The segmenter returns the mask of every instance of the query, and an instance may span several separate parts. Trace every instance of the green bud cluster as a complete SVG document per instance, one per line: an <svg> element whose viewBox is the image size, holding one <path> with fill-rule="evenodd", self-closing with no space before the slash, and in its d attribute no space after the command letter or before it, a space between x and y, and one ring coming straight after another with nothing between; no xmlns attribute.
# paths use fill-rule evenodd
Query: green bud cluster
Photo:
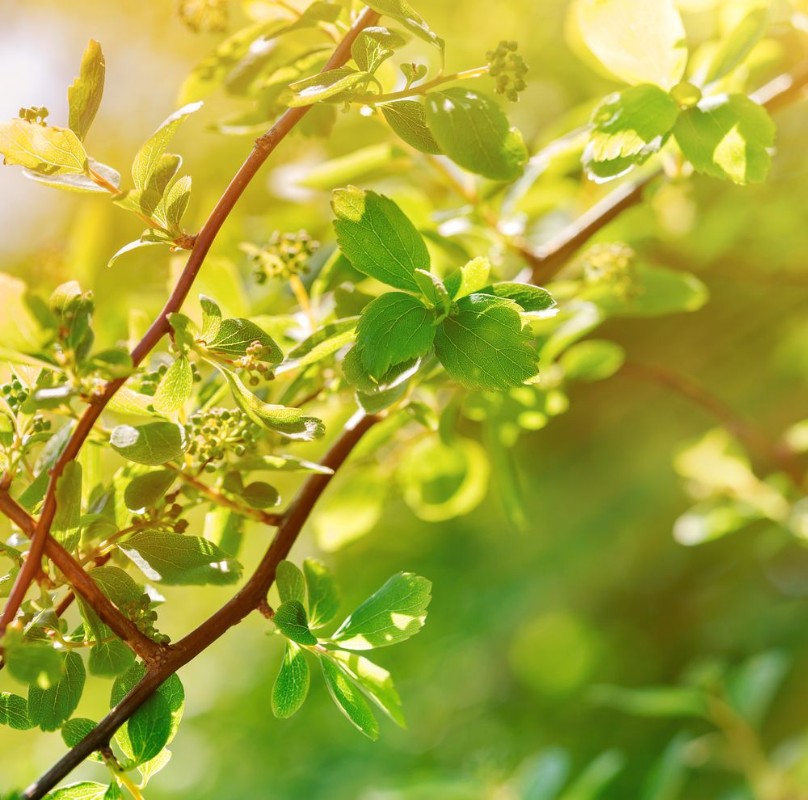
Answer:
<svg viewBox="0 0 808 800"><path fill-rule="evenodd" d="M219 468L229 452L233 452L238 458L254 450L260 430L241 410L236 409L214 408L197 412L190 417L186 427L190 443L188 452L195 466L202 467L208 472L214 472Z"/></svg>
<svg viewBox="0 0 808 800"><path fill-rule="evenodd" d="M19 109L18 116L22 119L31 123L36 123L45 126L47 125L46 120L49 114L49 110L43 106L32 106L30 107L23 107Z"/></svg>
<svg viewBox="0 0 808 800"><path fill-rule="evenodd" d="M157 620L157 613L152 607L152 601L148 593L143 593L140 598L120 604L119 607L126 617L130 619L143 634L160 644L166 644L170 643L170 637L157 631L155 624Z"/></svg>
<svg viewBox="0 0 808 800"><path fill-rule="evenodd" d="M528 69L521 55L517 53L518 45L516 41L501 41L494 50L489 51L485 54L488 60L489 74L495 81L495 92L505 95L512 101L517 101L520 92L526 89L527 85L524 79Z"/></svg>
<svg viewBox="0 0 808 800"><path fill-rule="evenodd" d="M229 0L180 0L178 10L180 18L187 27L196 33L209 33L222 32L227 29L229 21Z"/></svg>
<svg viewBox="0 0 808 800"><path fill-rule="evenodd" d="M274 374L270 367L266 362L267 348L258 341L254 341L247 348L244 356L237 359L235 363L238 368L245 370L248 374L248 383L253 386L259 385L262 380L273 380Z"/></svg>
<svg viewBox="0 0 808 800"><path fill-rule="evenodd" d="M11 409L15 414L19 412L22 406L26 401L31 393L28 390L20 381L16 376L13 376L9 382L0 386L0 391Z"/></svg>
<svg viewBox="0 0 808 800"><path fill-rule="evenodd" d="M175 501L178 495L178 491L164 497L164 504L160 507L154 506L146 508L143 513L132 515L132 525L145 525L153 523L155 528L172 530L176 533L184 533L189 525L188 520L179 518L185 509Z"/></svg>
<svg viewBox="0 0 808 800"><path fill-rule="evenodd" d="M623 299L629 299L637 294L639 284L635 266L635 253L626 243L605 243L592 246L586 254L583 262L584 278L587 283L594 285L608 286L615 294Z"/></svg>
<svg viewBox="0 0 808 800"><path fill-rule="evenodd" d="M270 278L287 278L307 271L310 258L320 248L320 243L312 238L304 229L294 233L283 233L277 230L273 233L266 245L260 248L247 244L244 247L253 264L253 275L256 282L263 284Z"/></svg>

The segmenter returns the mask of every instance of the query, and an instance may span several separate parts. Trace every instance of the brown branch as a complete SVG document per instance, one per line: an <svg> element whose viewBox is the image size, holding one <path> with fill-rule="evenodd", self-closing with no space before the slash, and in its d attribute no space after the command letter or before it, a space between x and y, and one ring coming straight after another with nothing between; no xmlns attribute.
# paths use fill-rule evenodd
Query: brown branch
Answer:
<svg viewBox="0 0 808 800"><path fill-rule="evenodd" d="M663 170L658 170L642 178L628 182L618 187L567 227L545 245L535 248L523 239L514 239L508 244L532 268L532 282L539 284L545 283L557 275L575 253L603 228L627 210L642 202L645 191L654 180L663 175ZM771 112L804 98L808 85L808 62L793 72L778 76L752 94L752 98Z"/></svg>
<svg viewBox="0 0 808 800"><path fill-rule="evenodd" d="M251 152L224 192L197 236L188 260L165 306L131 354L133 363L136 367L170 330L169 316L179 310L189 293L208 252L220 229L244 191L267 158L312 107L306 106L287 110L269 131L257 140ZM0 638L17 612L40 568L56 510L56 486L67 464L75 459L105 407L125 382L125 377L108 382L102 394L88 405L71 437L52 470L41 514L32 538L29 554L14 583L0 621ZM363 29L376 23L381 15L365 7L321 71L332 70L345 64L351 58L351 45Z"/></svg>
<svg viewBox="0 0 808 800"><path fill-rule="evenodd" d="M158 661L165 648L149 638L139 630L135 624L124 615L101 590L73 556L53 538L48 536L45 542L45 553L65 576L75 590L94 610L105 624L117 635L139 656L147 662ZM32 538L36 528L36 521L4 490L0 490L0 511L27 535Z"/></svg>
<svg viewBox="0 0 808 800"><path fill-rule="evenodd" d="M286 558L322 493L362 437L380 418L375 416L365 416L353 427L345 429L320 464L332 470L331 474L315 474L309 477L288 510L270 546L254 572L242 589L227 603L193 631L166 651L162 661L148 666L146 675L130 692L87 736L36 782L27 788L23 796L29 800L39 800L92 753L108 745L112 736L140 707L165 680L202 652L245 617L266 603L266 596L274 581L278 564Z"/></svg>

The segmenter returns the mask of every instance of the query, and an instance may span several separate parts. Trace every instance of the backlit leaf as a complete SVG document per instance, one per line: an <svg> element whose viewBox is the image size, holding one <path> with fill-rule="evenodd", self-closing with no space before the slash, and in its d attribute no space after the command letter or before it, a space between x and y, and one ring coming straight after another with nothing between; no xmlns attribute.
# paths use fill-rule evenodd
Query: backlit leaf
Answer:
<svg viewBox="0 0 808 800"><path fill-rule="evenodd" d="M82 57L79 75L68 89L69 117L69 127L81 140L85 138L91 126L101 102L104 88L105 72L105 59L99 43L91 38Z"/></svg>
<svg viewBox="0 0 808 800"><path fill-rule="evenodd" d="M378 724L368 703L354 683L350 680L339 666L326 656L320 658L321 665L327 687L332 698L339 709L356 728L372 740L377 740L379 736Z"/></svg>

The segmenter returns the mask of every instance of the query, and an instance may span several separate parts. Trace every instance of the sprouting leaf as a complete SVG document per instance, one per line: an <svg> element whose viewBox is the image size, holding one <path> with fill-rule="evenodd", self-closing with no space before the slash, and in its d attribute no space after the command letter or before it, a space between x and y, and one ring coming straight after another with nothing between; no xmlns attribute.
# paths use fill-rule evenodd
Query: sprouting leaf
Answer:
<svg viewBox="0 0 808 800"><path fill-rule="evenodd" d="M103 784L87 781L83 781L75 783L69 784L58 789L54 792L48 795L48 800L109 800L108 792L109 788L108 784Z"/></svg>
<svg viewBox="0 0 808 800"><path fill-rule="evenodd" d="M351 650L366 650L396 644L413 636L422 628L426 618L426 610L431 599L431 582L425 578L409 573L402 572L392 577L376 592L356 609L340 626L332 638L340 647Z"/></svg>
<svg viewBox="0 0 808 800"><path fill-rule="evenodd" d="M61 727L61 734L63 739L68 747L72 748L78 744L96 727L97 723L90 719L77 717L69 720Z"/></svg>
<svg viewBox="0 0 808 800"><path fill-rule="evenodd" d="M372 710L360 691L334 661L327 656L319 658L327 687L334 702L351 723L361 732L374 741L378 739L379 735L378 723L373 714Z"/></svg>
<svg viewBox="0 0 808 800"><path fill-rule="evenodd" d="M305 601L306 593L305 577L298 567L288 560L283 560L277 565L275 581L282 604L293 600L302 603Z"/></svg>
<svg viewBox="0 0 808 800"><path fill-rule="evenodd" d="M318 628L330 622L336 615L340 602L339 594L334 576L320 560L306 558L303 565L308 596L309 622L311 628Z"/></svg>
<svg viewBox="0 0 808 800"><path fill-rule="evenodd" d="M537 373L537 356L530 336L523 331L519 313L510 301L481 294L472 294L457 303L457 312L444 320L438 327L435 339L436 354L450 376L467 388L500 390L519 385Z"/></svg>
<svg viewBox="0 0 808 800"><path fill-rule="evenodd" d="M514 301L525 312L537 312L546 311L555 307L556 302L548 291L540 287L529 284L510 282L499 282L483 288L480 293Z"/></svg>
<svg viewBox="0 0 808 800"><path fill-rule="evenodd" d="M84 140L91 126L101 102L104 88L105 74L105 59L99 43L91 38L83 54L79 75L68 89L69 117L69 127L77 135L80 140Z"/></svg>
<svg viewBox="0 0 808 800"><path fill-rule="evenodd" d="M124 502L127 508L134 511L154 506L166 493L176 478L175 473L169 470L156 470L135 476L127 485L124 491Z"/></svg>
<svg viewBox="0 0 808 800"><path fill-rule="evenodd" d="M432 154L440 154L442 151L427 125L425 104L421 101L407 99L384 104L379 106L387 122L395 133L406 143L421 152Z"/></svg>
<svg viewBox="0 0 808 800"><path fill-rule="evenodd" d="M337 664L370 698L388 717L401 727L406 727L406 722L404 717L400 699L389 672L366 658L355 653L350 653L342 651L333 651L331 656Z"/></svg>
<svg viewBox="0 0 808 800"><path fill-rule="evenodd" d="M434 33L423 18L404 0L375 0L367 3L373 9L400 22L405 28L442 51L445 44L443 39Z"/></svg>
<svg viewBox="0 0 808 800"><path fill-rule="evenodd" d="M136 188L142 191L148 187L151 178L176 131L185 119L201 107L201 101L183 106L167 118L163 122L136 154L132 167L132 175Z"/></svg>
<svg viewBox="0 0 808 800"><path fill-rule="evenodd" d="M404 45L407 41L401 34L384 27L377 26L364 29L353 42L351 52L353 58L360 70L373 74L384 61L393 55L395 49Z"/></svg>
<svg viewBox="0 0 808 800"><path fill-rule="evenodd" d="M431 349L435 334L435 314L426 307L420 299L400 292L391 292L376 298L364 310L357 328L356 348L364 367L371 376L378 379L385 375L392 366L426 354Z"/></svg>
<svg viewBox="0 0 808 800"><path fill-rule="evenodd" d="M6 692L0 693L0 725L7 725L13 729L20 730L27 730L34 726L29 717L28 712L26 699L18 695Z"/></svg>
<svg viewBox="0 0 808 800"><path fill-rule="evenodd" d="M612 376L621 368L625 360L625 351L621 346L614 342L603 340L588 340L574 345L564 352L559 361L566 378L570 380L598 381Z"/></svg>
<svg viewBox="0 0 808 800"><path fill-rule="evenodd" d="M181 457L187 446L186 430L180 425L168 422L154 422L139 426L120 425L113 429L110 438L110 444L113 449L130 461L150 466L158 466Z"/></svg>
<svg viewBox="0 0 808 800"><path fill-rule="evenodd" d="M162 213L169 228L173 230L179 231L180 223L187 209L191 194L192 180L191 176L183 176L177 180L168 190L164 196L161 204L163 209Z"/></svg>
<svg viewBox="0 0 808 800"><path fill-rule="evenodd" d="M87 155L80 140L72 130L42 125L20 119L13 119L7 122L0 123L0 152L4 157L4 163L8 165L21 165L36 173L48 176L85 173L87 167Z"/></svg>
<svg viewBox="0 0 808 800"><path fill-rule="evenodd" d="M263 349L258 360L274 365L280 363L283 357L282 351L276 342L264 331L257 325L248 319L235 318L221 320L214 334L205 339L205 347L208 351L219 354L237 357L245 356L249 347L257 342Z"/></svg>
<svg viewBox="0 0 808 800"><path fill-rule="evenodd" d="M574 8L575 19L585 44L608 71L627 83L654 83L667 91L682 79L688 58L684 24L673 0L579 0Z"/></svg>
<svg viewBox="0 0 808 800"><path fill-rule="evenodd" d="M306 612L302 603L297 600L289 600L282 603L276 611L273 620L278 629L285 637L298 644L307 645L316 645L318 640L310 631Z"/></svg>
<svg viewBox="0 0 808 800"><path fill-rule="evenodd" d="M45 731L56 730L63 722L69 718L77 706L83 690L86 674L82 659L77 653L69 652L64 657L64 673L59 681L45 689L33 684L29 687L28 702L28 711L31 722Z"/></svg>
<svg viewBox="0 0 808 800"><path fill-rule="evenodd" d="M426 98L426 117L429 128L441 150L454 161L465 169L493 180L504 181L513 181L521 175L528 156L522 137L518 130L510 126L508 119L493 99L486 95L469 89L457 87L438 92L429 93Z"/></svg>
<svg viewBox="0 0 808 800"><path fill-rule="evenodd" d="M163 377L154 395L154 407L159 413L167 414L179 410L192 395L193 387L193 371L190 362L186 355L181 355L170 366Z"/></svg>
<svg viewBox="0 0 808 800"><path fill-rule="evenodd" d="M365 86L373 77L371 73L355 70L349 67L340 67L305 78L289 85L289 90L294 94L287 102L288 107L296 107L307 106L324 100L341 101L350 96L350 90Z"/></svg>
<svg viewBox="0 0 808 800"><path fill-rule="evenodd" d="M308 441L322 436L325 431L322 421L315 417L309 416L299 409L265 403L247 389L236 375L229 371L223 371L233 394L235 401L253 422L276 432L290 439Z"/></svg>
<svg viewBox="0 0 808 800"><path fill-rule="evenodd" d="M702 82L708 84L720 79L731 72L743 61L766 32L770 21L770 13L767 7L758 5L752 8L749 12L731 32L720 43L710 59L705 71Z"/></svg>
<svg viewBox="0 0 808 800"><path fill-rule="evenodd" d="M642 164L652 155L660 150L667 140L680 112L678 105L669 94L657 86L650 84L642 84L608 96L596 109L592 118L593 129L582 157L584 165L594 180L607 180L621 175L635 165Z"/></svg>
<svg viewBox="0 0 808 800"><path fill-rule="evenodd" d="M697 171L717 178L728 179L737 184L763 181L767 175L771 164L770 150L775 144L775 126L766 110L745 95L734 94L706 98L696 106L682 112L674 129L674 136L684 155Z"/></svg>
<svg viewBox="0 0 808 800"><path fill-rule="evenodd" d="M79 543L81 532L82 466L76 461L70 461L65 467L57 482L56 493L57 508L52 527L54 538L69 551L74 550Z"/></svg>
<svg viewBox="0 0 808 800"><path fill-rule="evenodd" d="M293 641L287 641L284 656L279 673L273 687L271 702L273 714L280 719L290 718L303 704L307 696L310 683L310 670L304 653Z"/></svg>
<svg viewBox="0 0 808 800"><path fill-rule="evenodd" d="M115 262L122 256L137 249L159 245L166 246L171 244L171 241L153 236L150 232L146 232L138 239L128 243L115 252L111 258L107 262L107 267L112 267Z"/></svg>
<svg viewBox="0 0 808 800"><path fill-rule="evenodd" d="M332 207L337 218L334 222L338 242L343 253L357 270L386 284L412 292L418 292L418 285L414 277L415 269L429 269L430 257L423 239L408 218L391 199L370 191L363 191L355 186L334 191Z"/></svg>
<svg viewBox="0 0 808 800"><path fill-rule="evenodd" d="M471 260L459 269L446 278L446 288L452 299L457 300L468 295L479 291L486 287L491 269L491 265L486 257L478 257Z"/></svg>
<svg viewBox="0 0 808 800"><path fill-rule="evenodd" d="M215 545L202 537L153 530L136 533L118 546L138 567L148 579L173 585L228 584L236 582L240 578L242 567L238 562L230 558Z"/></svg>

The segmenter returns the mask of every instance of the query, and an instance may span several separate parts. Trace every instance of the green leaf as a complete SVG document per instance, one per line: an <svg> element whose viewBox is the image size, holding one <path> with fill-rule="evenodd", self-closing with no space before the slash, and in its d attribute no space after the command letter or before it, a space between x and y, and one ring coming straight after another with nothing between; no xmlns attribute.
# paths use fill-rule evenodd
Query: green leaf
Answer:
<svg viewBox="0 0 808 800"><path fill-rule="evenodd" d="M132 167L132 177L137 189L142 190L147 188L151 178L176 131L185 119L203 105L200 101L183 106L167 118L163 122L136 154Z"/></svg>
<svg viewBox="0 0 808 800"><path fill-rule="evenodd" d="M316 645L318 641L309 629L307 616L303 604L298 600L289 600L282 603L275 613L273 620L278 629L285 637L298 644L307 645Z"/></svg>
<svg viewBox="0 0 808 800"><path fill-rule="evenodd" d="M133 561L149 580L159 581L170 585L229 584L237 582L240 577L242 568L237 561L228 558L226 554L214 544L201 537L158 531L143 531L134 535L119 545L119 549Z"/></svg>
<svg viewBox="0 0 808 800"><path fill-rule="evenodd" d="M407 42L404 36L385 27L369 27L360 32L351 47L351 54L359 69L367 73L374 73L384 61L393 55L395 49L402 46Z"/></svg>
<svg viewBox="0 0 808 800"><path fill-rule="evenodd" d="M443 51L445 43L443 39L436 35L430 28L424 19L404 0L374 0L366 4L373 9L400 22L405 28L424 40Z"/></svg>
<svg viewBox="0 0 808 800"><path fill-rule="evenodd" d="M129 510L136 511L154 506L163 497L174 482L176 477L175 473L169 470L157 470L136 476L129 482L124 490L124 503Z"/></svg>
<svg viewBox="0 0 808 800"><path fill-rule="evenodd" d="M510 126L508 119L493 99L481 93L464 88L456 87L440 92L429 93L426 98L426 115L429 128L442 151L459 165L470 171L493 180L504 181L513 181L521 175L528 156L522 137L518 130Z"/></svg>
<svg viewBox="0 0 808 800"><path fill-rule="evenodd" d="M135 765L142 764L150 760L159 754L170 738L173 725L172 710L166 697L157 693L145 702L130 719L128 723L128 733L131 750L130 756Z"/></svg>
<svg viewBox="0 0 808 800"><path fill-rule="evenodd" d="M351 723L361 732L375 742L379 737L378 723L373 714L371 708L359 689L355 686L338 664L333 661L327 655L320 658L321 666L328 690L335 704Z"/></svg>
<svg viewBox="0 0 808 800"><path fill-rule="evenodd" d="M561 357L559 362L568 380L598 381L612 376L621 368L625 360L625 351L621 346L614 342L603 340L588 340L576 344L569 348Z"/></svg>
<svg viewBox="0 0 808 800"><path fill-rule="evenodd" d="M771 164L770 150L775 144L775 126L767 111L748 97L736 94L711 97L704 100L696 106L682 112L674 129L674 136L684 155L698 172L740 184L763 181L767 175Z"/></svg>
<svg viewBox="0 0 808 800"><path fill-rule="evenodd" d="M22 173L25 177L54 188L81 193L98 193L107 194L109 190L92 179L87 173L68 173L46 174L25 168ZM119 190L121 177L119 172L113 168L97 161L92 158L88 158L88 169Z"/></svg>
<svg viewBox="0 0 808 800"><path fill-rule="evenodd" d="M409 638L419 632L425 621L427 607L431 599L431 581L411 573L399 573L391 578L376 592L356 609L341 625L332 638L342 647L351 650L366 650L396 644Z"/></svg>
<svg viewBox="0 0 808 800"><path fill-rule="evenodd" d="M301 603L305 602L306 588L304 576L298 567L288 560L283 560L278 564L275 581L279 594L282 603L293 601Z"/></svg>
<svg viewBox="0 0 808 800"><path fill-rule="evenodd" d="M186 355L182 355L173 362L164 375L155 393L153 405L158 412L165 414L180 410L192 394L193 388L193 371L190 362Z"/></svg>
<svg viewBox="0 0 808 800"><path fill-rule="evenodd" d="M72 748L79 744L97 726L96 722L90 719L77 717L69 720L62 726L61 731L62 738L67 746Z"/></svg>
<svg viewBox="0 0 808 800"><path fill-rule="evenodd" d="M694 687L685 687L667 686L632 689L615 686L598 686L593 693L593 699L599 704L620 710L626 713L641 717L708 717L708 707L704 692Z"/></svg>
<svg viewBox="0 0 808 800"><path fill-rule="evenodd" d="M139 426L120 425L113 429L110 439L110 445L114 450L127 459L136 463L152 466L158 466L181 457L187 446L187 439L184 428L180 425L168 422L154 422Z"/></svg>
<svg viewBox="0 0 808 800"><path fill-rule="evenodd" d="M262 509L269 508L278 505L281 499L278 490L267 482L256 481L248 484L238 493L251 507Z"/></svg>
<svg viewBox="0 0 808 800"><path fill-rule="evenodd" d="M259 326L247 319L236 318L221 320L217 327L216 332L208 339L203 336L206 350L215 353L230 356L241 357L246 355L249 347L257 342L264 349L259 360L272 365L280 363L283 358L282 351L276 342L264 331Z"/></svg>
<svg viewBox="0 0 808 800"><path fill-rule="evenodd" d="M357 654L340 651L334 651L329 654L335 661L338 667L369 696L372 701L394 722L401 727L406 727L406 722L404 717L400 699L389 672L366 658Z"/></svg>
<svg viewBox="0 0 808 800"><path fill-rule="evenodd" d="M108 785L94 782L84 781L73 783L60 788L48 795L48 800L107 800Z"/></svg>
<svg viewBox="0 0 808 800"><path fill-rule="evenodd" d="M223 371L237 405L242 409L253 422L293 440L309 441L322 436L325 431L322 421L317 418L308 416L300 409L265 403L247 389L236 375L228 371Z"/></svg>
<svg viewBox="0 0 808 800"><path fill-rule="evenodd" d="M16 730L27 730L34 726L29 718L26 699L18 695L6 692L0 693L0 725L7 725Z"/></svg>
<svg viewBox="0 0 808 800"><path fill-rule="evenodd" d="M64 673L64 663L61 654L49 644L31 641L23 638L21 633L9 630L4 638L3 644L5 652L5 660L8 671L14 678L24 683L34 684L45 687L54 685L60 681Z"/></svg>
<svg viewBox="0 0 808 800"><path fill-rule="evenodd" d="M291 641L287 641L282 665L273 687L271 703L274 716L280 719L290 718L303 704L307 696L310 683L310 672L307 660L302 650Z"/></svg>
<svg viewBox="0 0 808 800"><path fill-rule="evenodd" d="M418 298L399 292L392 292L376 298L365 309L357 327L356 348L365 368L371 376L378 379L387 373L392 366L426 354L431 348L435 336L434 315Z"/></svg>
<svg viewBox="0 0 808 800"><path fill-rule="evenodd" d="M354 340L358 317L350 317L325 326L317 330L308 338L288 353L288 363L290 367L301 368L317 362L333 354Z"/></svg>
<svg viewBox="0 0 808 800"><path fill-rule="evenodd" d="M777 692L781 686L788 672L791 662L790 656L782 651L772 650L754 655L733 671L727 682L727 692L730 703L749 723L757 728L761 725Z"/></svg>
<svg viewBox="0 0 808 800"><path fill-rule="evenodd" d="M458 270L451 274L446 280L446 288L452 299L456 300L481 290L486 287L491 269L491 265L486 257L478 257L471 260Z"/></svg>
<svg viewBox="0 0 808 800"><path fill-rule="evenodd" d="M574 8L576 22L584 43L610 73L629 84L654 83L667 91L682 79L688 56L684 25L674 0L579 0Z"/></svg>
<svg viewBox="0 0 808 800"><path fill-rule="evenodd" d="M210 342L217 338L222 324L222 312L218 304L211 298L200 294L199 299L202 310L202 327L201 338L206 342Z"/></svg>
<svg viewBox="0 0 808 800"><path fill-rule="evenodd" d="M45 731L53 731L60 727L63 722L69 718L78 705L84 686L86 674L82 658L76 653L70 652L65 655L64 665L65 671L60 680L46 689L33 684L29 687L28 702L28 711L31 722Z"/></svg>
<svg viewBox="0 0 808 800"><path fill-rule="evenodd" d="M87 155L79 138L72 130L42 125L17 118L0 124L0 152L4 157L4 163L8 165L20 165L41 175L59 175L85 172L87 167Z"/></svg>
<svg viewBox="0 0 808 800"><path fill-rule="evenodd" d="M80 140L84 140L91 126L101 102L104 88L105 74L105 59L99 43L91 38L83 54L79 75L68 89L69 119L69 127L77 135Z"/></svg>
<svg viewBox="0 0 808 800"><path fill-rule="evenodd" d="M438 328L435 339L436 353L450 377L468 388L501 390L520 385L537 373L537 356L530 336L523 331L520 315L509 301L480 294L474 294L459 300L457 313L444 320Z"/></svg>
<svg viewBox="0 0 808 800"><path fill-rule="evenodd" d="M56 499L57 507L52 526L54 537L67 551L73 551L78 545L81 534L82 467L78 462L72 461L67 463L57 482L56 491Z"/></svg>
<svg viewBox="0 0 808 800"><path fill-rule="evenodd" d="M304 560L303 566L308 596L308 604L310 627L319 628L331 621L336 616L340 603L340 598L336 582L333 575L321 561L314 559L308 558Z"/></svg>
<svg viewBox="0 0 808 800"><path fill-rule="evenodd" d="M680 112L679 106L667 92L652 84L642 84L608 96L596 109L592 118L592 131L582 157L584 165L593 180L607 180L623 174L636 165L642 164L652 155L658 152L666 142Z"/></svg>
<svg viewBox="0 0 808 800"><path fill-rule="evenodd" d="M395 203L385 196L353 187L336 190L333 195L332 207L337 218L334 223L338 242L343 253L357 270L386 284L413 292L420 291L414 276L415 269L429 269L430 257L423 239L410 221Z"/></svg>
<svg viewBox="0 0 808 800"><path fill-rule="evenodd" d="M160 245L165 246L169 246L171 242L160 238L156 238L152 236L150 232L146 232L138 239L128 243L115 252L111 258L107 261L107 267L112 267L115 262L122 256L128 253L140 248Z"/></svg>
<svg viewBox="0 0 808 800"><path fill-rule="evenodd" d="M722 40L710 59L703 77L702 83L709 84L723 77L731 72L745 59L768 30L770 19L770 13L767 7L758 6L752 8L749 12L732 31L729 35Z"/></svg>
<svg viewBox="0 0 808 800"><path fill-rule="evenodd" d="M513 282L499 282L482 289L481 293L513 301L526 312L539 312L551 309L556 306L556 302L547 290L537 286Z"/></svg>
<svg viewBox="0 0 808 800"><path fill-rule="evenodd" d="M365 86L373 77L371 73L355 70L349 67L341 67L336 69L318 73L289 85L289 89L294 95L285 103L290 107L304 107L323 100L341 101L349 97L352 89Z"/></svg>
<svg viewBox="0 0 808 800"><path fill-rule="evenodd" d="M427 125L426 110L423 102L418 100L402 100L379 105L385 119L395 133L406 143L421 152L432 154L440 154L442 151Z"/></svg>
<svg viewBox="0 0 808 800"><path fill-rule="evenodd" d="M601 754L590 763L578 777L560 796L557 800L596 800L624 767L625 759L618 750L609 750Z"/></svg>
<svg viewBox="0 0 808 800"><path fill-rule="evenodd" d="M161 204L165 221L170 229L179 231L180 223L186 211L190 199L192 184L192 178L189 176L185 176L178 179L170 188L164 196Z"/></svg>
<svg viewBox="0 0 808 800"><path fill-rule="evenodd" d="M113 677L126 671L135 661L135 655L124 642L114 639L110 641L100 641L91 648L88 661L89 670L91 674L108 677Z"/></svg>

